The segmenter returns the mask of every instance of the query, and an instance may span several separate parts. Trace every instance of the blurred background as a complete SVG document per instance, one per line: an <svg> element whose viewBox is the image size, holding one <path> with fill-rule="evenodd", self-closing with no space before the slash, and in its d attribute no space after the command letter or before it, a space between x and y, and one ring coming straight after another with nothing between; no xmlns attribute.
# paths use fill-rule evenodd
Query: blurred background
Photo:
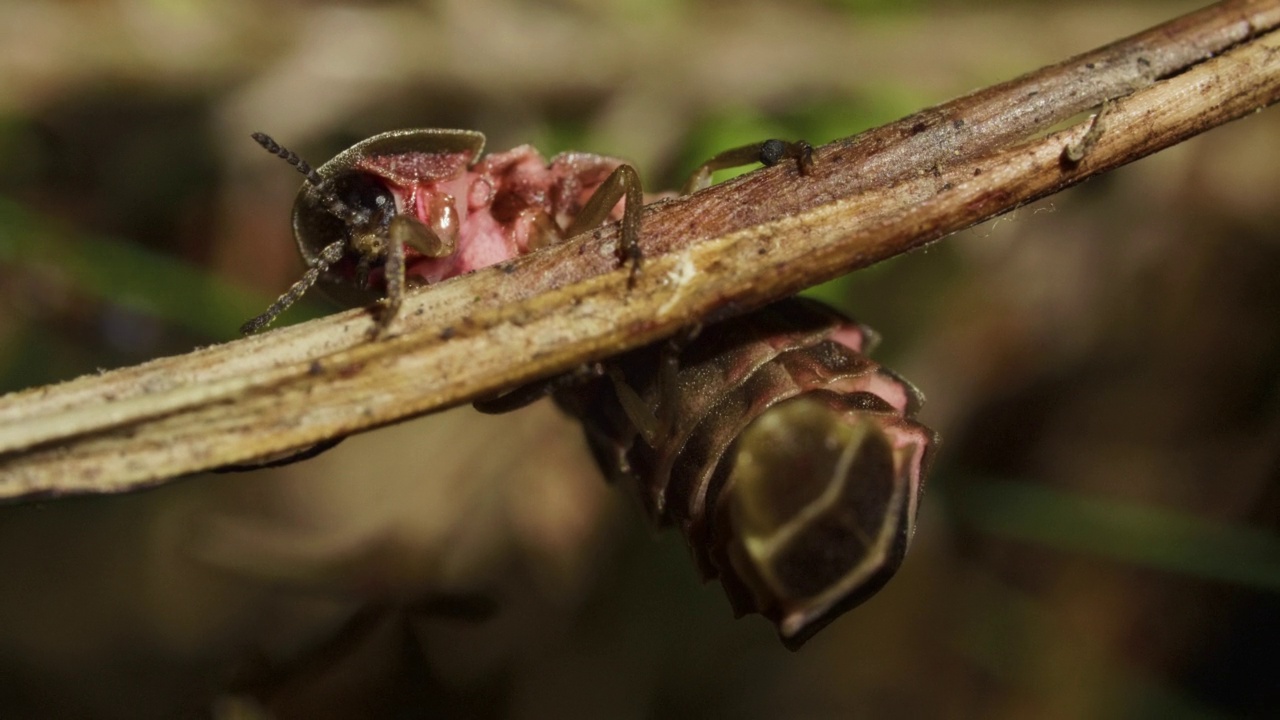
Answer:
<svg viewBox="0 0 1280 720"><path fill-rule="evenodd" d="M718 585L700 585L680 537L648 529L631 497L599 481L575 426L546 404L496 418L461 409L352 438L318 458L274 471L196 477L135 495L36 502L0 507L0 717L436 718L1225 717L1268 715L1280 696L1280 289L1280 111L1273 108L1109 175L816 291L882 332L877 359L915 382L929 399L921 418L943 435L910 557L887 589L790 654L761 617L734 620ZM299 176L248 139L261 130L318 164L355 141L388 128L433 126L481 129L494 150L531 142L548 154L572 148L632 159L651 189L676 187L700 160L733 145L773 136L827 142L1103 44L1193 9L1196 3L1123 0L1084 3L837 0L459 0L349 3L229 0L0 1L0 390L12 391L226 341L301 274L288 219ZM281 319L296 322L331 310L311 298Z"/></svg>

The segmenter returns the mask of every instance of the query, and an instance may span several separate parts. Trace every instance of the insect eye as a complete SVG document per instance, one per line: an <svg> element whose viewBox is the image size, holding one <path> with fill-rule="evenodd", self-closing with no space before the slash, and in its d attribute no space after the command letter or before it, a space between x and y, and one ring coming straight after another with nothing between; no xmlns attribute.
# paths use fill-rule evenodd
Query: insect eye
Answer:
<svg viewBox="0 0 1280 720"><path fill-rule="evenodd" d="M366 222L381 214L391 215L395 213L394 199L390 191L382 180L371 175L353 172L344 175L334 181L333 193L355 214L358 219Z"/></svg>

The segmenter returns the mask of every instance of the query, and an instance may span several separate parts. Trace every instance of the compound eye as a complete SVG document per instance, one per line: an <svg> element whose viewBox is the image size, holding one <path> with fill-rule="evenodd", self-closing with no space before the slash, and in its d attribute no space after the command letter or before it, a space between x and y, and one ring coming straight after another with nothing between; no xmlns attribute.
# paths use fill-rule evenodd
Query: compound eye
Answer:
<svg viewBox="0 0 1280 720"><path fill-rule="evenodd" d="M383 180L373 175L352 172L338 178L334 184L334 194L359 218L370 220L381 217L388 218L395 213L395 205L393 196Z"/></svg>

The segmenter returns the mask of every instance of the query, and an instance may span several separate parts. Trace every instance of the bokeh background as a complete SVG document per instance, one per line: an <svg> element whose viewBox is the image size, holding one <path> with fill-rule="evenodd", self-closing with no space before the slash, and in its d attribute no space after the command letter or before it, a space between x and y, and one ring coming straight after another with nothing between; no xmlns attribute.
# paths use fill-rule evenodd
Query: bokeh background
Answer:
<svg viewBox="0 0 1280 720"><path fill-rule="evenodd" d="M911 556L890 586L792 655L759 616L735 621L717 585L700 585L679 537L647 529L629 496L600 482L574 426L547 404L495 419L462 409L351 438L322 457L275 471L194 477L143 493L0 506L0 717L434 718L1221 717L1270 715L1280 699L1280 284L1280 110L1272 109L818 291L884 334L877 358L912 379L930 398L922 417L943 436ZM399 126L479 128L495 150L530 142L549 154L575 148L632 159L651 188L675 187L699 161L727 147L772 136L827 142L1102 44L1193 9L1195 3L1124 0L1086 3L834 0L457 0L352 3L229 0L0 1L0 391L16 390L225 341L301 273L287 221L299 177L248 139L260 129L318 163L362 137ZM282 318L291 323L329 311L314 299Z"/></svg>

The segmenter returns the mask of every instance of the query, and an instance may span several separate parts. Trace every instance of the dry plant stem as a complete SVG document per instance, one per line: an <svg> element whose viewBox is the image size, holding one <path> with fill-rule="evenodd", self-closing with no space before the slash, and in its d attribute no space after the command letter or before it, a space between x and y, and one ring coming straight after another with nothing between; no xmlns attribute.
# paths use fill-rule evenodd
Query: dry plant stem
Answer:
<svg viewBox="0 0 1280 720"><path fill-rule="evenodd" d="M406 299L397 336L376 343L364 340L372 318L362 309L180 356L0 398L0 498L134 489L182 474L255 458L406 419L657 340L688 324L742 311L914 248L1276 102L1280 91L1280 0L1220 3L1105 48L818 149L812 174L802 179L787 162L685 198L646 207L641 243L647 262L634 287L627 289L629 268L618 266L615 225L531 256L442 284ZM1080 144L1092 124L1087 118L1062 131L1043 136L1049 128L1109 100L1104 129L1078 163L1062 161L1063 148Z"/></svg>

